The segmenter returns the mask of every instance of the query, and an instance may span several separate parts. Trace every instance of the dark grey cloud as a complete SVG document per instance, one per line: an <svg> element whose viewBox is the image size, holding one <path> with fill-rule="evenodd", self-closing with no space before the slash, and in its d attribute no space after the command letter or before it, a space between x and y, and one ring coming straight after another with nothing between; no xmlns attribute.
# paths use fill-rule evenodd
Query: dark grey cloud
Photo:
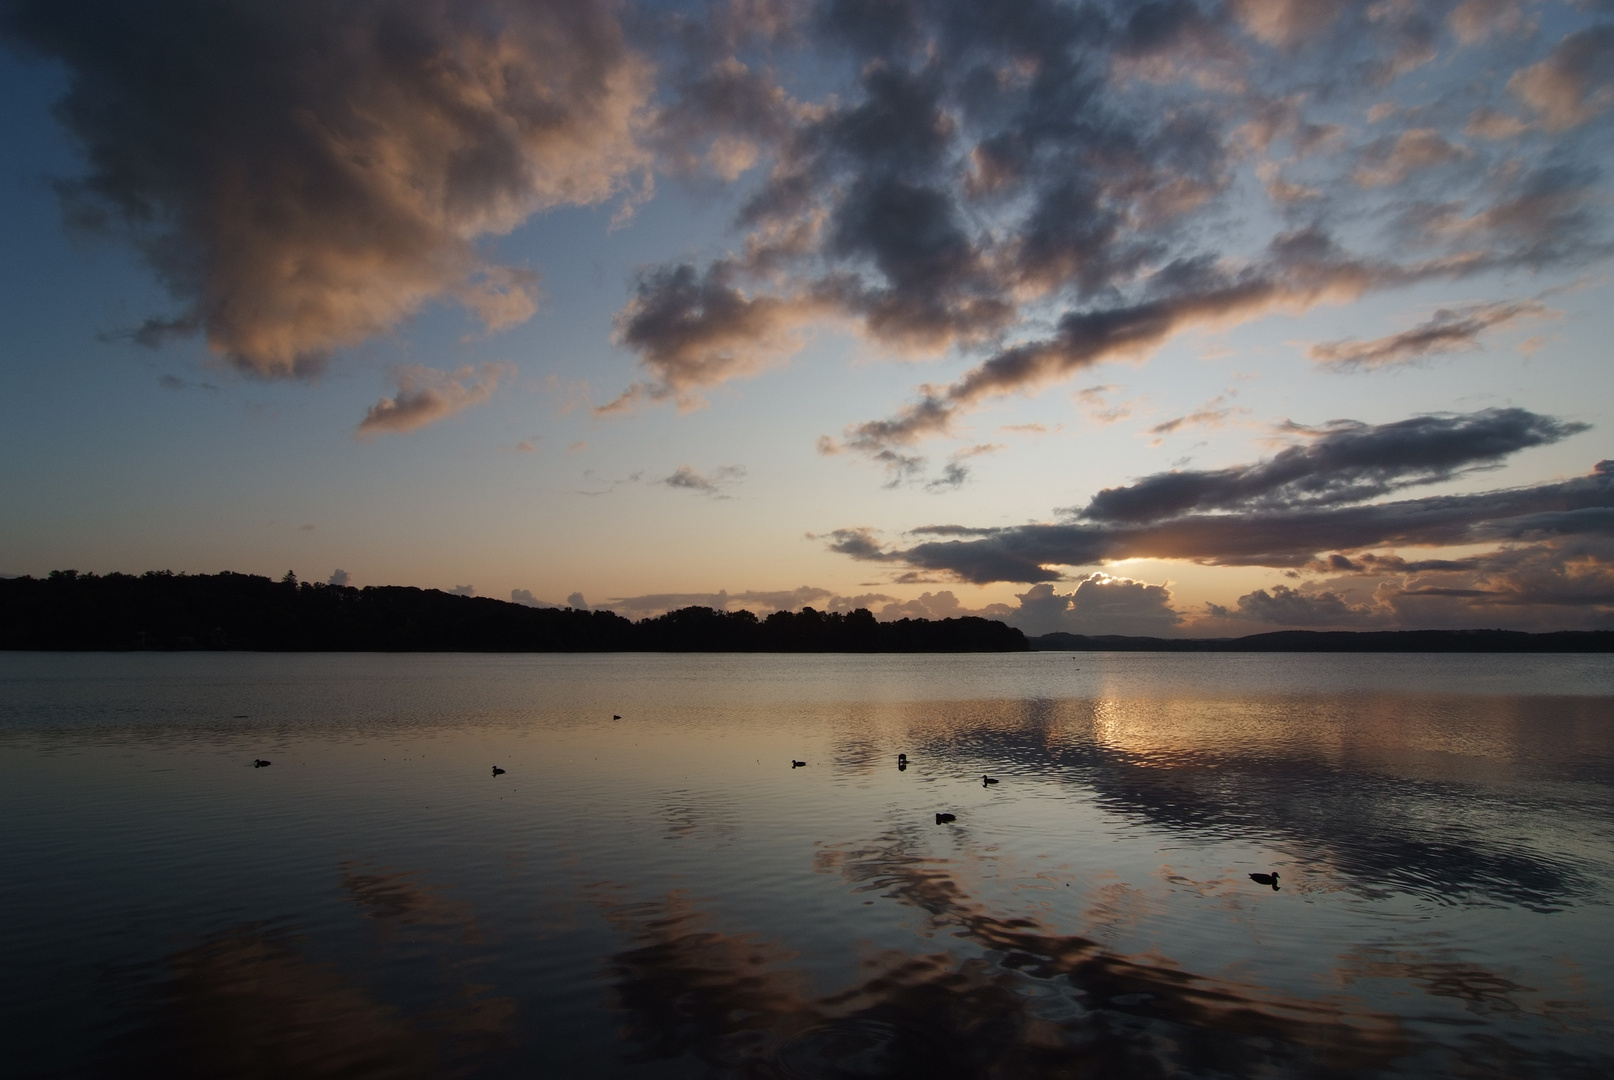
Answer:
<svg viewBox="0 0 1614 1080"><path fill-rule="evenodd" d="M1279 584L1270 590L1259 589L1239 597L1235 610L1218 605L1208 605L1210 616L1217 618L1233 618L1275 626L1317 628L1363 627L1386 622L1389 612L1377 609L1371 604L1352 604L1345 598L1332 591L1304 591Z"/></svg>
<svg viewBox="0 0 1614 1080"><path fill-rule="evenodd" d="M1486 544L1560 543L1607 536L1614 525L1614 465L1603 461L1587 476L1529 487L1374 503L1365 501L1411 486L1444 480L1496 463L1520 449L1553 443L1586 427L1513 408L1455 416L1427 416L1374 427L1347 421L1308 431L1309 439L1264 462L1221 470L1160 473L1125 487L1103 490L1065 522L984 529L945 525L914 530L921 542L905 548L888 546L867 528L831 533L830 549L858 559L896 564L920 573L949 574L963 581L1041 583L1062 580L1066 567L1087 567L1127 558L1181 559L1208 564L1305 569L1332 551L1352 565L1347 553L1394 546L1432 547Z"/></svg>
<svg viewBox="0 0 1614 1080"><path fill-rule="evenodd" d="M667 487L695 492L713 497L726 498L725 490L743 480L747 472L743 466L720 466L704 474L689 465L681 465L671 474L657 482Z"/></svg>
<svg viewBox="0 0 1614 1080"><path fill-rule="evenodd" d="M532 272L487 261L474 240L508 232L537 210L605 200L648 160L638 141L639 119L652 91L649 66L625 45L612 5L594 0L363 0L335 5L314 0L163 0L159 2L8 0L0 7L0 34L22 50L62 62L72 81L56 113L82 145L88 170L59 184L67 214L78 225L114 231L135 243L186 309L178 317L152 320L137 336L152 345L173 334L203 330L213 352L248 373L269 377L312 374L332 349L387 331L432 299L457 299L492 329L525 320L539 300Z"/></svg>
<svg viewBox="0 0 1614 1080"><path fill-rule="evenodd" d="M1028 634L1040 634L1058 631L1081 634L1115 634L1139 636L1171 636L1185 619L1172 605L1172 595L1169 587L1101 574L1093 574L1080 581L1071 593L1059 593L1052 584L1037 584L1018 596L1021 605L1007 619Z"/></svg>
<svg viewBox="0 0 1614 1080"><path fill-rule="evenodd" d="M1563 534L1600 531L1608 527L1608 516L1574 512L1614 508L1614 482L1601 474L1564 482L1474 495L1444 496L1361 506L1308 505L1293 509L1251 510L1218 514L1193 514L1144 524L1041 524L1010 527L971 541L929 541L904 549L875 548L864 555L837 548L850 555L899 563L923 571L949 573L976 583L1003 581L1035 583L1063 580L1062 567L1084 567L1127 558L1181 559L1212 565L1304 567L1328 551L1355 551L1377 546L1448 546L1531 539L1549 521Z"/></svg>
<svg viewBox="0 0 1614 1080"><path fill-rule="evenodd" d="M1491 467L1520 449L1549 444L1588 429L1586 424L1563 421L1516 408L1487 410L1471 414L1423 416L1376 426L1343 420L1309 433L1310 439L1257 464L1207 471L1172 471L1148 476L1128 486L1102 489L1077 515L1085 520L1109 522L1147 522L1198 511L1238 508L1254 509L1359 502L1406 487L1443 481L1476 469Z"/></svg>

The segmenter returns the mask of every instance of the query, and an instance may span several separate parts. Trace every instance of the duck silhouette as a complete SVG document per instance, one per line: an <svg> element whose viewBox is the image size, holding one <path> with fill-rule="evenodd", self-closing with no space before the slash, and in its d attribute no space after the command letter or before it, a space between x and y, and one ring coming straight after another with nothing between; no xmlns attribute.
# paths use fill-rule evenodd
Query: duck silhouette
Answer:
<svg viewBox="0 0 1614 1080"><path fill-rule="evenodd" d="M956 815L949 813L937 813L935 816L936 824L942 824L951 823L956 821Z"/></svg>
<svg viewBox="0 0 1614 1080"><path fill-rule="evenodd" d="M805 767L807 763L804 761L796 760L792 759L792 768Z"/></svg>
<svg viewBox="0 0 1614 1080"><path fill-rule="evenodd" d="M621 720L622 716L618 714L613 714L612 720Z"/></svg>
<svg viewBox="0 0 1614 1080"><path fill-rule="evenodd" d="M1266 885L1270 885L1274 891L1279 891L1279 887L1278 880L1279 876L1277 872L1269 873L1251 873L1248 875L1251 880L1259 884Z"/></svg>
<svg viewBox="0 0 1614 1080"><path fill-rule="evenodd" d="M266 767L272 764L271 761L264 759L254 759L252 764L254 768L259 768Z"/></svg>
<svg viewBox="0 0 1614 1080"><path fill-rule="evenodd" d="M491 775L496 776L504 774L507 771L495 765L492 768Z"/></svg>
<svg viewBox="0 0 1614 1080"><path fill-rule="evenodd" d="M986 786L996 784L1000 782L998 779L983 774L982 779L983 783L983 787Z"/></svg>
<svg viewBox="0 0 1614 1080"><path fill-rule="evenodd" d="M897 757L899 764L907 762L907 755L904 753L899 753Z"/></svg>

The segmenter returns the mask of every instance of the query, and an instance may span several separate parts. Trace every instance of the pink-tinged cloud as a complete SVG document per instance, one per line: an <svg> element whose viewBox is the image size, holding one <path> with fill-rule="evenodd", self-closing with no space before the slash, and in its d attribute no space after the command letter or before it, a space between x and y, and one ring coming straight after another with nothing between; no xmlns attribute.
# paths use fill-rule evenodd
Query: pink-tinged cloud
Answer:
<svg viewBox="0 0 1614 1080"><path fill-rule="evenodd" d="M487 363L446 372L419 365L412 365L398 369L395 374L398 391L393 397L383 399L370 408L357 429L358 438L365 439L384 433L406 433L430 425L487 400L502 381L515 373L514 365L506 363Z"/></svg>
<svg viewBox="0 0 1614 1080"><path fill-rule="evenodd" d="M1614 25L1604 24L1579 30L1565 37L1547 58L1516 73L1508 83L1510 89L1539 113L1549 129L1559 131L1583 124L1614 104Z"/></svg>
<svg viewBox="0 0 1614 1080"><path fill-rule="evenodd" d="M1310 345L1307 350L1308 358L1321 365L1342 370L1368 370L1409 365L1431 357L1481 348L1482 337L1490 331L1504 328L1528 318L1551 318L1561 314L1534 300L1470 304L1436 310L1427 320L1410 330L1370 340L1347 339Z"/></svg>
<svg viewBox="0 0 1614 1080"><path fill-rule="evenodd" d="M331 350L386 332L433 299L457 300L490 330L528 319L539 301L535 273L491 262L476 241L507 233L538 210L606 200L649 160L637 141L651 87L650 67L626 46L613 5L601 0L362 0L334 5L317 0L183 0L152 6L97 0L71 5L25 0L8 6L5 30L64 62L73 81L57 112L86 147L89 171L60 187L73 220L128 235L187 308L178 318L150 321L136 337L148 343L199 329L215 354L247 373L271 378L317 372Z"/></svg>

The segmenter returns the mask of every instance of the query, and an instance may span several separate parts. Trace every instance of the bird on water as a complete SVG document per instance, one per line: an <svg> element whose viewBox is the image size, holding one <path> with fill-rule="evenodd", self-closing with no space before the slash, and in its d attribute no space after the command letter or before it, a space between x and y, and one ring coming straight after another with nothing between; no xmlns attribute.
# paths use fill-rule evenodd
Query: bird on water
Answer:
<svg viewBox="0 0 1614 1080"><path fill-rule="evenodd" d="M982 778L983 786L993 785L999 783L999 780L988 775L983 774Z"/></svg>
<svg viewBox="0 0 1614 1080"><path fill-rule="evenodd" d="M264 759L254 759L253 766L255 768L259 768L266 767L272 764L271 761Z"/></svg>
<svg viewBox="0 0 1614 1080"><path fill-rule="evenodd" d="M807 763L804 761L796 760L792 759L792 768L805 767Z"/></svg>
<svg viewBox="0 0 1614 1080"><path fill-rule="evenodd" d="M496 776L504 774L507 771L493 764L491 774L492 776Z"/></svg>
<svg viewBox="0 0 1614 1080"><path fill-rule="evenodd" d="M935 816L936 824L942 824L951 823L956 821L956 815L949 813L937 813Z"/></svg>
<svg viewBox="0 0 1614 1080"><path fill-rule="evenodd" d="M1279 876L1277 872L1269 873L1251 873L1248 875L1251 880L1259 884L1266 885L1270 885L1274 891L1279 891L1279 887L1278 880Z"/></svg>

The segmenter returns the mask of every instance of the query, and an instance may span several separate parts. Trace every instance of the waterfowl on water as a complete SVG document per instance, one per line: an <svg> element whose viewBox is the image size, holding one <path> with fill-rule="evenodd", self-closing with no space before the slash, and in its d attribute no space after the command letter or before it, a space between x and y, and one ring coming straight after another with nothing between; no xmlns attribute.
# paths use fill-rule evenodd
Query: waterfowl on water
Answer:
<svg viewBox="0 0 1614 1080"><path fill-rule="evenodd" d="M492 768L491 775L496 776L504 774L507 771L495 765Z"/></svg>
<svg viewBox="0 0 1614 1080"><path fill-rule="evenodd" d="M1276 871L1270 874L1264 873L1251 873L1248 875L1251 880L1259 884L1266 885L1270 885L1274 891L1278 891L1279 887L1278 880L1279 876Z"/></svg>
<svg viewBox="0 0 1614 1080"><path fill-rule="evenodd" d="M999 780L983 774L982 778L983 786L985 786L999 783Z"/></svg>
<svg viewBox="0 0 1614 1080"><path fill-rule="evenodd" d="M272 764L271 761L264 759L254 759L253 766L255 768L259 768L266 767Z"/></svg>
<svg viewBox="0 0 1614 1080"><path fill-rule="evenodd" d="M622 716L618 714L613 714L613 720L621 720Z"/></svg>
<svg viewBox="0 0 1614 1080"><path fill-rule="evenodd" d="M904 753L898 753L897 759L899 763L906 763L907 759L907 755Z"/></svg>
<svg viewBox="0 0 1614 1080"><path fill-rule="evenodd" d="M804 761L796 760L792 759L792 768L805 767L807 763Z"/></svg>
<svg viewBox="0 0 1614 1080"><path fill-rule="evenodd" d="M951 823L956 821L956 815L949 813L937 813L935 816L936 824L942 824Z"/></svg>

